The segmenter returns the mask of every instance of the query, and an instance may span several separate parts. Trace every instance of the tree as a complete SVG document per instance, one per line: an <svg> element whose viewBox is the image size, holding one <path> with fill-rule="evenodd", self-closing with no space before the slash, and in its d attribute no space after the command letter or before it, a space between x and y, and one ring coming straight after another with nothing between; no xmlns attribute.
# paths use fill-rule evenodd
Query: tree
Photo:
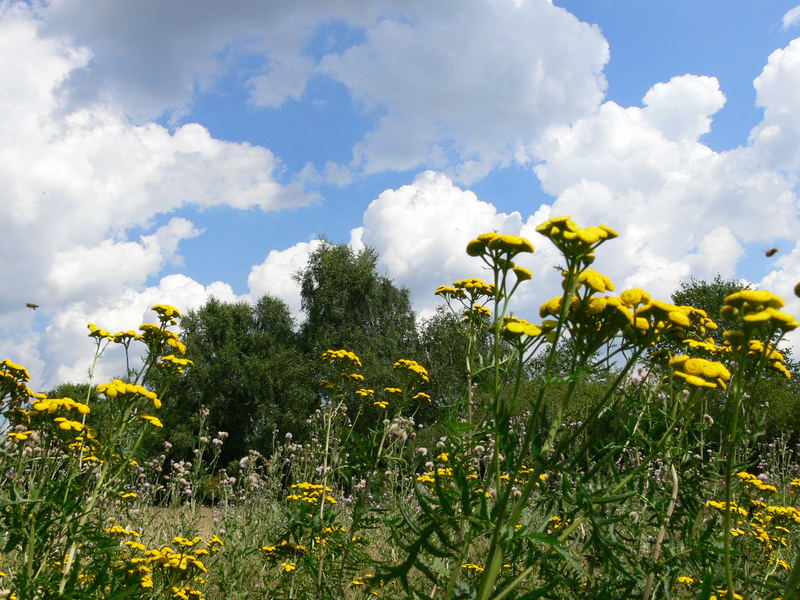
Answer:
<svg viewBox="0 0 800 600"><path fill-rule="evenodd" d="M271 447L273 430L297 432L314 408L313 382L309 381L307 363L297 346L297 339L288 307L280 300L265 295L254 305L243 302L224 303L212 298L199 310L188 313L181 322L188 357L195 363L170 389L162 410L165 431L178 456L187 456L196 445L199 428L202 420L201 407L209 409L207 425L210 436L225 430L229 435L222 449L221 464L239 458L252 448L264 451Z"/></svg>
<svg viewBox="0 0 800 600"><path fill-rule="evenodd" d="M439 307L434 315L423 321L419 331L421 358L429 370L431 381L429 392L435 405L445 407L455 405L466 397L467 373L467 328L464 320L443 307Z"/></svg>
<svg viewBox="0 0 800 600"><path fill-rule="evenodd" d="M302 308L307 316L300 333L302 347L313 357L319 357L327 349L346 349L354 352L363 360L366 387L391 385L391 366L397 359L414 356L417 346L415 316L410 304L408 289L395 286L391 279L377 272L378 253L370 246L357 251L344 244L335 245L325 241L310 255L307 265L294 276L301 287Z"/></svg>

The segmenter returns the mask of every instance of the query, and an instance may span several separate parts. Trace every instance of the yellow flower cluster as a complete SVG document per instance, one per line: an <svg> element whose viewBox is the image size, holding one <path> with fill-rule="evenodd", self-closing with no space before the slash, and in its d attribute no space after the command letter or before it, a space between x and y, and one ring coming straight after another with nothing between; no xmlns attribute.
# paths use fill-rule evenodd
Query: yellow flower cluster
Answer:
<svg viewBox="0 0 800 600"><path fill-rule="evenodd" d="M455 290L460 291L466 296L476 299L480 297L494 297L496 291L496 287L493 283L489 283L477 277L473 277L460 280L454 281L452 286Z"/></svg>
<svg viewBox="0 0 800 600"><path fill-rule="evenodd" d="M714 509L720 512L724 512L726 509L733 513L737 513L741 516L748 516L748 511L740 506L735 502L731 502L729 506L723 501L718 501L710 500L706 502L706 506Z"/></svg>
<svg viewBox="0 0 800 600"><path fill-rule="evenodd" d="M724 364L700 358L692 358L686 355L681 355L670 360L669 365L674 369L673 376L684 380L687 384L697 387L716 388L727 389L727 383L731 378L731 373Z"/></svg>
<svg viewBox="0 0 800 600"><path fill-rule="evenodd" d="M125 345L129 344L132 340L140 340L142 336L138 332L131 330L127 331L123 331L111 334L111 338L113 342L118 343Z"/></svg>
<svg viewBox="0 0 800 600"><path fill-rule="evenodd" d="M364 381L364 375L357 373L342 373L341 376L343 380L354 382L359 382Z"/></svg>
<svg viewBox="0 0 800 600"><path fill-rule="evenodd" d="M781 373L787 378L791 378L791 373L786 367L784 363L784 358L783 354L770 344L765 344L759 340L748 340L748 355L753 356L762 356L766 357L768 367L773 369Z"/></svg>
<svg viewBox="0 0 800 600"><path fill-rule="evenodd" d="M372 389L360 388L355 391L355 394L360 396L364 398L366 398L370 397L374 395L374 390Z"/></svg>
<svg viewBox="0 0 800 600"><path fill-rule="evenodd" d="M161 357L159 364L160 367L175 371L179 374L184 373L186 367L195 365L193 361L185 358L177 357L173 354L169 354Z"/></svg>
<svg viewBox="0 0 800 600"><path fill-rule="evenodd" d="M161 317L163 317L167 319L182 318L182 315L178 309L173 306L165 304L156 304L150 308L155 312Z"/></svg>
<svg viewBox="0 0 800 600"><path fill-rule="evenodd" d="M466 250L468 255L475 257L488 255L494 257L500 257L509 258L523 252L531 253L535 250L531 242L525 238L519 236L508 234L501 235L496 232L489 232L480 235L468 243Z"/></svg>
<svg viewBox="0 0 800 600"><path fill-rule="evenodd" d="M166 581L175 581L175 575L184 580L194 574L193 580L204 584L205 580L198 575L209 571L200 558L219 551L225 545L218 536L213 536L200 548L204 538L198 536L191 540L176 536L172 542L179 547L178 551L167 545L157 548L149 549L138 541L128 540L122 543L122 549L127 553L119 567L125 569L128 574L138 578L140 589L154 589L154 575L162 572ZM172 598L203 600L203 593L183 583L180 587L174 586L170 587ZM116 525L105 530L109 533L140 538L139 532Z"/></svg>
<svg viewBox="0 0 800 600"><path fill-rule="evenodd" d="M412 398L412 400L424 400L428 402L428 403L432 402L430 395L424 392L417 392Z"/></svg>
<svg viewBox="0 0 800 600"><path fill-rule="evenodd" d="M746 489L754 489L762 492L766 491L775 492L778 490L774 485L768 484L763 481L756 476L752 474L743 471L736 474L736 477L740 479L744 484Z"/></svg>
<svg viewBox="0 0 800 600"><path fill-rule="evenodd" d="M275 545L266 545L261 547L260 550L265 553L269 557L273 557L281 555L293 554L297 552L307 552L306 546L300 544L296 544L288 540L284 540Z"/></svg>
<svg viewBox="0 0 800 600"><path fill-rule="evenodd" d="M393 368L396 369L404 369L418 376L423 382L429 382L429 375L426 369L414 360L406 359L400 359L394 363Z"/></svg>
<svg viewBox="0 0 800 600"><path fill-rule="evenodd" d="M127 383L117 379L107 383L98 385L96 389L100 393L112 398L122 396L136 397L140 397L151 401L154 408L157 409L161 408L161 401L154 392L147 390L144 386Z"/></svg>
<svg viewBox="0 0 800 600"><path fill-rule="evenodd" d="M365 573L365 574L354 578L351 582L351 586L365 586L369 584L369 580L373 579L376 576L372 573Z"/></svg>
<svg viewBox="0 0 800 600"><path fill-rule="evenodd" d="M155 427L159 428L163 428L163 423L157 417L148 415L139 415L139 418L146 421Z"/></svg>
<svg viewBox="0 0 800 600"><path fill-rule="evenodd" d="M527 336L532 338L538 336L543 332L542 328L531 323L526 320L512 316L506 316L503 320L503 332L506 337L519 338L523 336Z"/></svg>
<svg viewBox="0 0 800 600"><path fill-rule="evenodd" d="M83 403L79 402L67 397L63 398L49 398L42 394L38 394L34 397L38 398L32 403L32 407L35 411L53 413L63 408L67 411L75 410L81 414L89 414L90 410L89 406Z"/></svg>
<svg viewBox="0 0 800 600"><path fill-rule="evenodd" d="M567 256L578 258L585 264L591 264L594 259L594 250L604 241L618 237L618 233L609 227L602 225L585 228L580 228L569 216L551 218L537 227L536 231L547 238Z"/></svg>
<svg viewBox="0 0 800 600"><path fill-rule="evenodd" d="M321 500L333 504L337 503L336 499L328 493L333 491L330 487L319 484L314 484L306 482L299 482L301 483L292 484L291 488L300 492L291 494L286 497L287 500L301 502L311 504L318 504Z"/></svg>
<svg viewBox="0 0 800 600"><path fill-rule="evenodd" d="M472 318L476 318L491 317L491 310L484 305L477 304L469 308L464 311L464 320L467 321Z"/></svg>
<svg viewBox="0 0 800 600"><path fill-rule="evenodd" d="M163 344L176 350L179 354L184 355L186 352L186 346L180 340L178 334L172 331L168 330L157 324L146 323L139 326L142 333L140 337L148 346L161 350Z"/></svg>
<svg viewBox="0 0 800 600"><path fill-rule="evenodd" d="M439 468L433 471L427 472L417 477L416 480L423 483L435 483L436 478L448 477L452 477L452 469L448 467L446 468Z"/></svg>
<svg viewBox="0 0 800 600"><path fill-rule="evenodd" d="M578 283L579 287L582 286L594 292L603 293L610 291L614 291L614 286L611 280L606 276L593 269L588 269L588 268L579 272L578 279ZM569 273L565 271L562 273L565 278Z"/></svg>
<svg viewBox="0 0 800 600"><path fill-rule="evenodd" d="M7 396L10 397L10 405L17 406L21 404L34 395L32 391L26 384L30 379L30 373L23 367L7 359L0 361L0 400Z"/></svg>
<svg viewBox="0 0 800 600"><path fill-rule="evenodd" d="M482 573L484 570L484 568L479 566L479 565L472 563L466 563L462 564L462 569L463 569L474 572L475 573Z"/></svg>
<svg viewBox="0 0 800 600"><path fill-rule="evenodd" d="M794 317L779 310L785 304L783 299L765 290L742 290L726 297L720 314L723 318L733 320L740 316L745 325L769 323L774 327L783 331L789 331L797 328L800 324Z"/></svg>
<svg viewBox="0 0 800 600"><path fill-rule="evenodd" d="M89 337L92 337L98 340L98 342L103 339L113 340L114 335L107 330L100 328L94 323L88 323L87 326L90 331Z"/></svg>
<svg viewBox="0 0 800 600"><path fill-rule="evenodd" d="M332 361L341 360L350 362L353 365L357 367L362 367L362 364L358 356L352 352L343 349L333 350L329 349L324 352L322 356L323 361Z"/></svg>

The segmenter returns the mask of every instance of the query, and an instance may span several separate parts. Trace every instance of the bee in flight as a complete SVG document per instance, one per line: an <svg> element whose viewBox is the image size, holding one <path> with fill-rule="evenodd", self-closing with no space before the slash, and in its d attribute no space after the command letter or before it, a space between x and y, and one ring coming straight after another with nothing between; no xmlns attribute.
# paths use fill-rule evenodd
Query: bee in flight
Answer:
<svg viewBox="0 0 800 600"><path fill-rule="evenodd" d="M769 249L764 251L765 256L769 258L773 256L779 252L778 248L771 248Z"/></svg>
<svg viewBox="0 0 800 600"><path fill-rule="evenodd" d="M39 306L39 305L34 303L26 303L26 307L35 310L40 307Z"/></svg>

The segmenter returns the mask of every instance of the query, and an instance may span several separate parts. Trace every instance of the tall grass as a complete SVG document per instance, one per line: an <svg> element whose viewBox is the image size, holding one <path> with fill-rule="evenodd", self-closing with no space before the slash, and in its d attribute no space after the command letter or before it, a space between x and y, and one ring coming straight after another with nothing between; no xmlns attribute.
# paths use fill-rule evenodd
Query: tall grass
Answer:
<svg viewBox="0 0 800 600"><path fill-rule="evenodd" d="M360 597L469 599L600 598L796 598L800 579L797 494L800 484L791 444L759 442L759 383L769 369L788 376L778 344L798 322L780 310L784 301L767 291L744 290L726 298L722 316L738 324L719 346L707 334L718 325L703 310L659 301L637 288L612 296L613 282L592 267L599 247L617 235L607 226L580 228L568 218L553 218L536 229L563 254L563 294L543 304L536 324L510 314L511 298L533 275L513 260L535 249L524 237L486 233L471 241L466 250L488 269L487 281L471 277L435 291L465 323L468 351L462 400L439 422L424 428L415 418L428 401L429 372L412 358L396 357L393 381L365 382L359 357L350 349L330 349L322 357L322 403L309 420L311 438L297 441L289 431L267 456L254 450L223 470L216 463L227 433L206 431L203 419L193 460L168 460L169 443L157 456L143 456L142 443L150 428L163 426L156 413L169 392L141 385L155 369L178 377L191 363L176 332L179 310L167 305L154 306L160 323L114 334L90 324L97 360L114 343L127 355L139 344L147 349L142 369L128 369L126 378L99 384L85 399L49 398L27 389L28 371L11 361L0 362L0 397L6 421L0 457L0 598L356 598Z"/></svg>

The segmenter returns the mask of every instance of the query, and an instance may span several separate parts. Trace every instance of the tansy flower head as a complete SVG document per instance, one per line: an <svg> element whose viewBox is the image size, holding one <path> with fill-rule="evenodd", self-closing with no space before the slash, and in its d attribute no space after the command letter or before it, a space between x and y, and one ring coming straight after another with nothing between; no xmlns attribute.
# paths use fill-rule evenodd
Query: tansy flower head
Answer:
<svg viewBox="0 0 800 600"><path fill-rule="evenodd" d="M183 318L179 310L173 306L165 304L156 304L150 308L160 316L168 319L177 318Z"/></svg>
<svg viewBox="0 0 800 600"><path fill-rule="evenodd" d="M358 356L352 352L343 349L335 350L331 350L329 349L324 352L322 356L323 361L345 361L350 363L356 367L362 367L362 364Z"/></svg>
<svg viewBox="0 0 800 600"><path fill-rule="evenodd" d="M148 415L140 415L139 418L143 419L155 427L159 428L163 428L163 424L157 417Z"/></svg>

